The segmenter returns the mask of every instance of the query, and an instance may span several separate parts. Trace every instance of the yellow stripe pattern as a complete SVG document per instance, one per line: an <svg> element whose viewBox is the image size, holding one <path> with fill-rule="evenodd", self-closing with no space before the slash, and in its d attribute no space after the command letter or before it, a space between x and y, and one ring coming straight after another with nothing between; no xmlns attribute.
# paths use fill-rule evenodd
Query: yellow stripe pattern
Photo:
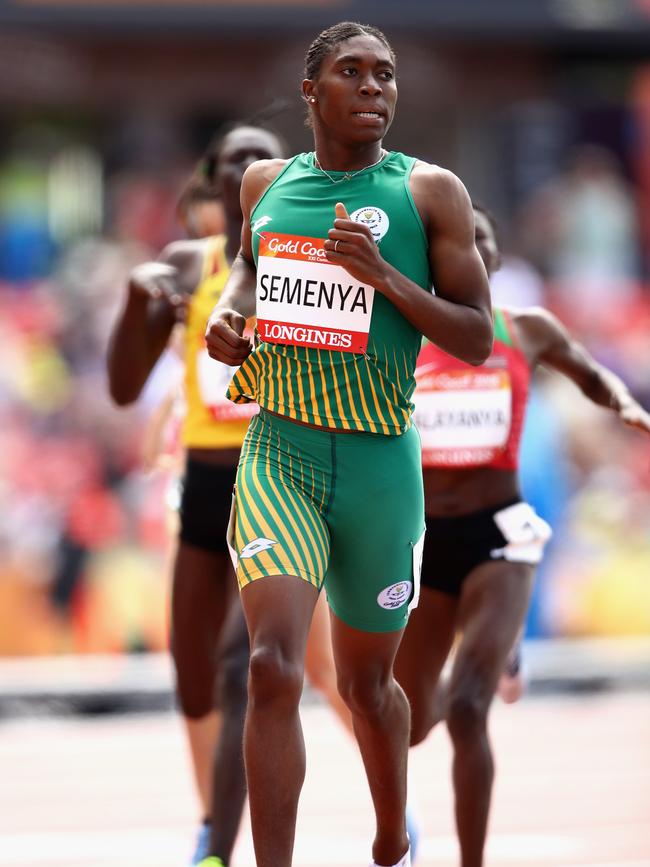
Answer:
<svg viewBox="0 0 650 867"><path fill-rule="evenodd" d="M407 351L399 347L375 347L371 340L365 355L266 343L260 343L236 373L229 387L228 396L235 404L254 400L264 409L296 421L336 430L352 430L385 435L400 435L411 426L412 403L410 399L415 387L413 374L419 342Z"/></svg>

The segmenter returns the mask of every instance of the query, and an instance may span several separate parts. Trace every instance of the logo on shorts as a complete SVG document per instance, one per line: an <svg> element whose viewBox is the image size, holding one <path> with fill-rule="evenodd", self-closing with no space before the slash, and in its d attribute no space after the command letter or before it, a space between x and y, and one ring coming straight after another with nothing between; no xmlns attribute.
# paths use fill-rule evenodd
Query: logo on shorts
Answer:
<svg viewBox="0 0 650 867"><path fill-rule="evenodd" d="M251 558L277 544L277 541L269 539L264 537L260 537L246 544L239 555L240 559L246 559Z"/></svg>
<svg viewBox="0 0 650 867"><path fill-rule="evenodd" d="M385 211L377 207L372 206L368 206L357 209L349 216L352 220L363 225L367 226L370 230L376 243L382 239L388 231L390 223L389 218Z"/></svg>
<svg viewBox="0 0 650 867"><path fill-rule="evenodd" d="M378 605L385 609L392 610L400 607L406 603L410 597L412 588L412 581L401 581L387 587L378 594L377 601Z"/></svg>

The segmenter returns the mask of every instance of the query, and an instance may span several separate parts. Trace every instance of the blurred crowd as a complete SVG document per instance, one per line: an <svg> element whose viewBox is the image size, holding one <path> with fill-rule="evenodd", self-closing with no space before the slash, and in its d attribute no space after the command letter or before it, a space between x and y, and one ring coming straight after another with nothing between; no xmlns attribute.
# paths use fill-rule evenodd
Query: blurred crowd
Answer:
<svg viewBox="0 0 650 867"><path fill-rule="evenodd" d="M110 404L106 389L105 356L109 332L123 295L128 271L181 233L174 219L175 201L191 163L176 163L166 172L124 171L108 175L97 153L70 145L45 155L21 146L6 155L0 167L0 602L0 654L159 650L167 645L168 545L165 502L169 479L165 472L148 470L143 461L143 439L148 422L177 372L172 355L165 356L138 406L119 410ZM526 496L554 527L555 536L539 578L528 622L529 635L649 634L650 622L650 442L580 396L574 387L543 373L536 381L524 443L523 477ZM505 265L493 284L496 302L551 306L601 361L618 373L647 408L650 404L650 292L647 287L648 251L642 248L634 190L612 152L587 144L569 154L565 170L520 204L508 222Z"/></svg>
<svg viewBox="0 0 650 867"><path fill-rule="evenodd" d="M0 654L162 649L166 647L167 545L164 504L166 478L145 470L142 457L143 437L148 417L169 387L168 357L138 406L118 411L111 403L106 388L105 357L109 333L121 302L130 268L150 258L177 230L173 219L178 188L174 175L166 181L141 174L117 175L104 189L102 179L76 197L74 187L52 188L57 159L48 164L32 155L18 172L14 160L1 171L12 183L3 185L0 246L0 513ZM100 234L83 199L100 191L105 204ZM75 226L72 218L80 213L87 217ZM71 227L70 237L59 230Z"/></svg>

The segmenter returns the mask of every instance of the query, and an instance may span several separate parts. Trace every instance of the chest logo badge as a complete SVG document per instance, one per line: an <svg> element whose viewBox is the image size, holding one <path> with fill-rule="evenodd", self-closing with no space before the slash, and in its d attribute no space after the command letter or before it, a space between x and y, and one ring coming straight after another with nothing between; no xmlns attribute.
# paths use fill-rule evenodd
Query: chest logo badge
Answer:
<svg viewBox="0 0 650 867"><path fill-rule="evenodd" d="M367 206L355 210L351 215L351 219L356 222L367 226L370 230L376 243L378 243L387 233L390 225L390 221L386 212L379 208L374 206Z"/></svg>

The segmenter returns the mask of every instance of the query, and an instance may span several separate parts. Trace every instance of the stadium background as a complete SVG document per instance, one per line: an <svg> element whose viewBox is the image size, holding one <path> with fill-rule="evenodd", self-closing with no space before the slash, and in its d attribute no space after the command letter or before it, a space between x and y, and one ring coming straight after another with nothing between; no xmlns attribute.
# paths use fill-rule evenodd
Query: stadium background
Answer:
<svg viewBox="0 0 650 867"><path fill-rule="evenodd" d="M8 656L166 649L167 589L164 493L169 479L141 467L142 430L166 388L169 358L136 409L117 411L107 399L104 366L106 341L130 268L181 234L174 217L174 203L195 160L220 124L268 110L292 152L311 148L298 91L305 47L319 29L345 17L368 21L384 28L398 53L400 99L388 145L451 168L498 217L507 260L496 286L497 298L552 306L603 362L621 374L645 405L650 406L650 4L644 0L496 0L492 2L238 2L4 2L0 6L0 654ZM541 375L537 381L524 448L524 491L557 532L540 574L527 626L530 637L649 635L650 629L650 441L625 429L557 379Z"/></svg>

